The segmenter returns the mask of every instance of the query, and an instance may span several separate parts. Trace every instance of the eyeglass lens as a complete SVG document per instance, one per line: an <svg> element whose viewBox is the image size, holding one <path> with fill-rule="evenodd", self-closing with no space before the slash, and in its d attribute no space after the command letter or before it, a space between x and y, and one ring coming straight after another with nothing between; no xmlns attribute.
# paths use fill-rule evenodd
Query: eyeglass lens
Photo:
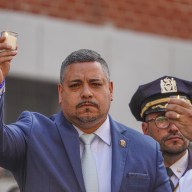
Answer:
<svg viewBox="0 0 192 192"><path fill-rule="evenodd" d="M158 128L167 128L168 127L170 123L168 119L169 118L167 118L164 116L157 116L159 117L155 118L155 123Z"/></svg>

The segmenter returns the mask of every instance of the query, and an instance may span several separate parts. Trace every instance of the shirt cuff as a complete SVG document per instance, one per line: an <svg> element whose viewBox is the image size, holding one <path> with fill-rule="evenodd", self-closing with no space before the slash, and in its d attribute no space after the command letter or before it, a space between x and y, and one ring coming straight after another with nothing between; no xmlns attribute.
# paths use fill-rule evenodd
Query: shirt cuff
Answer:
<svg viewBox="0 0 192 192"><path fill-rule="evenodd" d="M2 96L5 91L5 80L3 80L3 81L0 85L0 98Z"/></svg>

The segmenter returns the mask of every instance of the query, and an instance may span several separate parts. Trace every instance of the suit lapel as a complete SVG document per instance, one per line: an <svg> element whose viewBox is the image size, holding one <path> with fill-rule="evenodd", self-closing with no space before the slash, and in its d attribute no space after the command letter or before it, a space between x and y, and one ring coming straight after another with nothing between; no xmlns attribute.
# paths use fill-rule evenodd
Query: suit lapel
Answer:
<svg viewBox="0 0 192 192"><path fill-rule="evenodd" d="M125 163L128 153L128 144L130 143L130 139L124 136L124 132L128 131L127 130L127 129L118 125L110 118L110 122L112 139L112 174L111 183L111 192L115 192L120 191L121 182L122 182L125 165ZM56 117L55 121L59 131L61 138L66 150L75 174L80 187L82 191L85 191L83 178L82 173L80 156L79 137L77 132L71 124L67 121L63 115L62 111Z"/></svg>
<svg viewBox="0 0 192 192"><path fill-rule="evenodd" d="M111 184L111 188L112 192L115 192L120 191L120 187L123 177L124 170L125 166L125 162L127 157L128 151L128 144L130 141L122 134L127 130L125 129L119 130L119 126L114 124L115 123L110 122L111 124L112 142L112 173Z"/></svg>
<svg viewBox="0 0 192 192"><path fill-rule="evenodd" d="M60 112L56 119L56 124L58 128L59 132L61 136L62 141L65 147L69 159L71 163L72 167L82 191L85 191L83 178L82 173L80 156L80 152L79 137L77 132L74 128L65 118L62 112Z"/></svg>

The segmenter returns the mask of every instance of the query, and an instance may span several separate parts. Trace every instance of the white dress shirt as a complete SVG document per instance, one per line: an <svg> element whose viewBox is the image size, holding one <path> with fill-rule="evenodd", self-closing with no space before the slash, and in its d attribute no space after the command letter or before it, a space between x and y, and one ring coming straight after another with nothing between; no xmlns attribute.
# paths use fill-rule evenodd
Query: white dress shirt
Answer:
<svg viewBox="0 0 192 192"><path fill-rule="evenodd" d="M177 188L176 192L192 192L192 169L191 169L187 171L183 177L181 177L181 180L180 178L178 189Z"/></svg>
<svg viewBox="0 0 192 192"><path fill-rule="evenodd" d="M188 163L188 151L187 149L185 155L176 162L170 167L172 170L174 174L170 179L171 179L174 185L174 186L178 186L176 185L180 182L179 181L184 173L187 167Z"/></svg>
<svg viewBox="0 0 192 192"><path fill-rule="evenodd" d="M107 118L105 121L94 133L96 136L91 145L91 148L95 159L97 170L99 186L99 192L111 192L111 179L112 159L112 151L111 136L109 119L107 116ZM80 140L80 155L82 158L83 149L84 151L84 146L82 142ZM74 126L78 132L80 137L83 133L83 132L76 127Z"/></svg>

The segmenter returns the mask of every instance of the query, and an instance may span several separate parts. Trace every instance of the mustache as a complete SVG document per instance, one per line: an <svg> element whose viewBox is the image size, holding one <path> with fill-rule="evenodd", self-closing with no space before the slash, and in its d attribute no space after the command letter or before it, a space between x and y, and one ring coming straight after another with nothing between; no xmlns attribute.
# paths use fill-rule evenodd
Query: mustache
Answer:
<svg viewBox="0 0 192 192"><path fill-rule="evenodd" d="M76 106L76 108L80 108L81 106L89 104L89 105L92 104L90 105L97 107L95 108L99 108L99 106L96 102L92 101L83 101L79 102Z"/></svg>
<svg viewBox="0 0 192 192"><path fill-rule="evenodd" d="M162 138L163 141L169 140L172 136L178 136L180 139L185 140L184 136L182 134L178 133L172 134L174 133L171 133L167 135Z"/></svg>

